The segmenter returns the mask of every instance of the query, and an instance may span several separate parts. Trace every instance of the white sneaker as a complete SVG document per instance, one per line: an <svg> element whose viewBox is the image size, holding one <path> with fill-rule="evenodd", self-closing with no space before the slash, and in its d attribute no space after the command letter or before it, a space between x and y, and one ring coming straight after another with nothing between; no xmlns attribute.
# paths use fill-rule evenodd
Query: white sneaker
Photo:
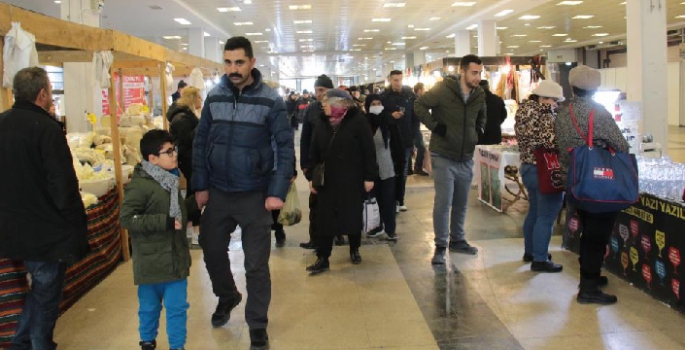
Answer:
<svg viewBox="0 0 685 350"><path fill-rule="evenodd" d="M398 207L399 211L406 212L408 209L406 205L399 205Z"/></svg>
<svg viewBox="0 0 685 350"><path fill-rule="evenodd" d="M400 211L400 206L398 205L396 205L396 213L399 213Z"/></svg>
<svg viewBox="0 0 685 350"><path fill-rule="evenodd" d="M194 232L194 227L192 226L188 227L187 226L186 233L186 237L189 239L191 239Z"/></svg>
<svg viewBox="0 0 685 350"><path fill-rule="evenodd" d="M199 245L199 233L197 233L193 232L192 235L191 241L191 245Z"/></svg>
<svg viewBox="0 0 685 350"><path fill-rule="evenodd" d="M381 230L377 232L372 231L366 234L367 237L372 238L376 238L381 237L386 234L384 230Z"/></svg>

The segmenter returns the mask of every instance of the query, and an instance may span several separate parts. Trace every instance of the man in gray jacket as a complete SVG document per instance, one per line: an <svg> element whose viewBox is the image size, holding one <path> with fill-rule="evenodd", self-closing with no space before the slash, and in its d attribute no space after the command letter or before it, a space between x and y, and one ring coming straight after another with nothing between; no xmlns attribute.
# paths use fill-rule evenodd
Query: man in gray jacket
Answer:
<svg viewBox="0 0 685 350"><path fill-rule="evenodd" d="M434 176L435 190L433 217L435 236L435 251L432 264L445 264L445 251L449 247L450 251L474 255L479 251L465 240L464 225L470 187L473 176L473 155L479 136L483 134L486 121L485 106L485 95L479 84L483 67L481 59L474 55L468 55L463 57L460 63L460 75L447 77L421 96L415 103L415 112L428 129L432 131L429 148Z"/></svg>
<svg viewBox="0 0 685 350"><path fill-rule="evenodd" d="M212 320L213 327L221 327L229 321L231 310L241 302L242 298L236 287L227 253L231 232L241 225L248 297L244 316L248 324L253 350L268 349L267 316L271 295L271 284L269 271L271 211L281 209L293 175L294 155L293 132L289 125L284 101L277 92L263 82L261 73L256 69L251 43L245 37L232 37L225 43L224 54L225 74L218 85L210 91L203 109L193 146L193 173L192 182L199 208L206 207L201 224L200 243L215 295L220 299Z"/></svg>

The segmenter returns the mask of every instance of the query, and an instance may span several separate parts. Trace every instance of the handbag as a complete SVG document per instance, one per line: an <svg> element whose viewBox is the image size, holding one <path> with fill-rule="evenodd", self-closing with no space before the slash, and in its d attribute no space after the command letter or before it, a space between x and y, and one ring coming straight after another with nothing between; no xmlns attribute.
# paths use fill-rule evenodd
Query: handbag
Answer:
<svg viewBox="0 0 685 350"><path fill-rule="evenodd" d="M553 194L560 193L564 191L561 168L558 156L558 151L553 149L549 149L542 147L538 147L533 153L535 157L537 170L538 184L539 189L542 194Z"/></svg>
<svg viewBox="0 0 685 350"><path fill-rule="evenodd" d="M587 145L580 146L569 150L570 162L567 184L567 190L569 200L580 209L593 213L622 211L638 201L639 191L638 173L636 160L633 154L618 152L610 148L598 147L594 144L594 109L590 112L587 137L579 127L571 105L569 105L570 116L578 134L586 141Z"/></svg>
<svg viewBox="0 0 685 350"><path fill-rule="evenodd" d="M379 228L381 224L380 212L378 204L376 199L374 196L370 196L364 200L363 215L363 231L362 233L366 234L371 232Z"/></svg>

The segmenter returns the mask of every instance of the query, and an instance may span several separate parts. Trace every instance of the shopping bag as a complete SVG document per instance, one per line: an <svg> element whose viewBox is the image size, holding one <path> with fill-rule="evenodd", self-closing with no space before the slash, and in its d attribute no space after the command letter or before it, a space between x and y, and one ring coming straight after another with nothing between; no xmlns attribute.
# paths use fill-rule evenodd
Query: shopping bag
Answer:
<svg viewBox="0 0 685 350"><path fill-rule="evenodd" d="M547 149L543 147L538 147L533 153L535 157L537 170L538 184L539 189L542 194L553 194L563 192L564 188L562 178L561 167L558 156L558 151L553 149Z"/></svg>
<svg viewBox="0 0 685 350"><path fill-rule="evenodd" d="M285 226L291 226L296 224L300 222L302 217L302 213L300 207L299 199L295 182L292 182L283 207L277 219L277 222Z"/></svg>
<svg viewBox="0 0 685 350"><path fill-rule="evenodd" d="M635 155L616 151L610 148L597 147L593 142L594 110L590 113L587 138L579 128L571 106L569 105L571 118L577 131L582 138L586 140L587 144L569 150L570 160L567 183L568 198L577 208L594 213L622 211L638 201L639 194L638 171Z"/></svg>
<svg viewBox="0 0 685 350"><path fill-rule="evenodd" d="M370 196L364 201L363 214L363 231L362 233L366 234L380 227L381 223L380 212L378 204L376 199L374 196Z"/></svg>

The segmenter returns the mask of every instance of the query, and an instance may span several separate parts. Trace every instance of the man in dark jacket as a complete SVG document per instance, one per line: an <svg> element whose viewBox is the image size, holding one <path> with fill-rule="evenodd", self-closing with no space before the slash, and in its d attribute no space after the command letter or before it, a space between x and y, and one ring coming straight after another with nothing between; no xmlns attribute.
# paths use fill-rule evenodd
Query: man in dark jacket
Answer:
<svg viewBox="0 0 685 350"><path fill-rule="evenodd" d="M412 133L414 145L417 153L413 171L413 174L423 176L430 176L423 168L424 161L425 157L426 149L423 135L420 128L421 122L419 117L416 113L412 113ZM425 93L425 88L424 84L419 82L413 88L415 94L418 99L421 96Z"/></svg>
<svg viewBox="0 0 685 350"><path fill-rule="evenodd" d="M387 119L398 125L401 132L402 139L405 149L405 164L404 171L397 175L396 187L397 211L408 211L404 202L406 182L409 169L409 164L414 148L412 126L412 116L414 112L414 104L416 97L411 87L402 85L403 77L402 71L398 70L392 70L388 77L391 87L381 94L384 109L383 113L391 116Z"/></svg>
<svg viewBox="0 0 685 350"><path fill-rule="evenodd" d="M473 156L479 135L482 135L486 122L485 95L479 84L483 67L481 59L474 55L465 55L460 62L460 76L449 76L437 84L416 101L415 110L432 134L429 146L435 185L435 195L433 217L435 236L435 251L432 264L445 264L445 252L448 246L451 251L468 254L477 254L477 248L469 245L465 238L464 224L470 188L473 176Z"/></svg>
<svg viewBox="0 0 685 350"><path fill-rule="evenodd" d="M73 166L71 154L61 127L48 113L52 102L52 89L46 71L36 66L18 71L12 83L16 102L11 109L0 115L0 169L4 169L0 175L0 258L21 260L32 277L32 286L27 296L13 341L12 349L54 349L56 345L52 338L58 315L67 264L80 260L88 251L86 214L79 192L79 186Z"/></svg>
<svg viewBox="0 0 685 350"><path fill-rule="evenodd" d="M209 93L203 108L193 147L193 171L192 186L196 191L196 197L199 208L206 206L201 225L200 243L215 295L219 296L219 303L212 317L212 325L219 328L228 322L231 310L243 299L236 287L227 253L231 233L240 225L244 252L247 288L249 295L245 311L245 318L249 327L252 346L259 349L268 349L267 315L271 297L271 283L269 271L271 212L282 208L293 174L294 155L293 132L289 125L284 101L277 92L263 82L261 73L254 67L256 62L250 41L243 37L232 37L225 43L224 54L225 75Z"/></svg>
<svg viewBox="0 0 685 350"><path fill-rule="evenodd" d="M507 111L503 99L490 91L488 80L481 80L480 85L486 94L487 118L484 135L479 138L478 144L483 145L494 145L502 143L501 130L501 124L507 119Z"/></svg>
<svg viewBox="0 0 685 350"><path fill-rule="evenodd" d="M172 103L175 103L179 98L180 100L182 90L187 86L187 84L184 80L180 80L177 86L177 90L176 92L172 94Z"/></svg>
<svg viewBox="0 0 685 350"><path fill-rule="evenodd" d="M303 122L306 108L314 101L311 97L308 91L308 90L305 89L299 99L297 100L296 105L296 110L298 122Z"/></svg>
<svg viewBox="0 0 685 350"><path fill-rule="evenodd" d="M325 95L328 90L333 88L332 80L326 75L320 75L315 82L315 90L316 102L311 103L306 109L304 115L302 131L300 142L300 166L308 182L312 180L312 172L314 165L310 160L310 149L316 124L320 121L323 114L322 102ZM309 203L310 213L309 220L310 224L309 231L310 238L309 242L301 243L300 247L307 249L316 249L317 245L317 210L316 210L318 199L316 194L310 192Z"/></svg>

